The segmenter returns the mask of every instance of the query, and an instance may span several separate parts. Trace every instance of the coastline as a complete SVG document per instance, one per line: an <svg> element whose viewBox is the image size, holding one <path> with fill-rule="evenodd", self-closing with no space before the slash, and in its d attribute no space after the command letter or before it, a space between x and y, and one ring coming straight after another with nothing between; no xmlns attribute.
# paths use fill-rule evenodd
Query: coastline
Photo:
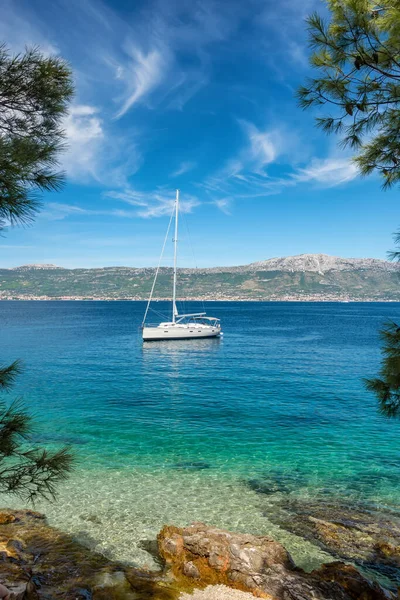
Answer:
<svg viewBox="0 0 400 600"><path fill-rule="evenodd" d="M255 302L259 303L290 302L298 302L317 303L321 302L334 303L400 303L400 297L397 299L383 297L373 298L368 297L362 298L335 296L320 296L314 295L306 296L298 295L296 296L281 296L265 298L243 297L217 297L213 296L201 297L187 297L179 298L179 301L186 302ZM100 296L34 296L18 295L2 296L0 291L0 302L5 301L71 301L100 302L98 301L110 302L114 301L121 302L147 302L148 298L144 297L122 297ZM172 298L166 297L160 298L152 302L171 302Z"/></svg>
<svg viewBox="0 0 400 600"><path fill-rule="evenodd" d="M277 600L316 598L323 600L395 600L397 587L388 581L388 585L382 584L344 559L330 561L309 572L298 567L284 546L268 535L251 535L244 533L236 533L197 522L183 528L165 524L152 543L152 552L157 561L157 569L153 571L128 565L106 557L102 554L89 549L70 535L48 525L45 515L31 510L12 510L0 509L0 553L3 565L0 574L0 583L11 598L22 600L38 600L51 597L69 600L132 600L136 598L158 600L227 600L233 598L244 600L256 597ZM388 544L381 544L387 554Z"/></svg>

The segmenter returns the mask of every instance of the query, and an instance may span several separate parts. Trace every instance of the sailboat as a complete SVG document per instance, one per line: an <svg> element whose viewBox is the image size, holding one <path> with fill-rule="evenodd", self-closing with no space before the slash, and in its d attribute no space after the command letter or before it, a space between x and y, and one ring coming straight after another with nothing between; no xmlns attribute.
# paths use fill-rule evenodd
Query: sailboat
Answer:
<svg viewBox="0 0 400 600"><path fill-rule="evenodd" d="M164 243L160 259L155 275L149 298L144 315L142 326L142 333L143 341L172 340L193 339L219 337L222 334L221 329L221 324L218 318L207 316L206 312L187 314L179 314L177 308L176 302L177 298L177 272L178 238L179 200L179 190L176 190L176 194L173 213L171 217ZM157 324L150 324L146 322L163 254L173 217L175 221L175 226L173 242L174 246L173 280L172 301L172 314L171 321L162 322Z"/></svg>

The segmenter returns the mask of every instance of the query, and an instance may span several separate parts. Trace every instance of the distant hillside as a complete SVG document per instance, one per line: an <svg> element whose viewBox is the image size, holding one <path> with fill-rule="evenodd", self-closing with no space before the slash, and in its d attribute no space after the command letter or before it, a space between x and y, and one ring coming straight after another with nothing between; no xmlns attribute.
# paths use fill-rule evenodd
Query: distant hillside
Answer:
<svg viewBox="0 0 400 600"><path fill-rule="evenodd" d="M267 300L400 300L400 273L396 264L376 259L362 259L342 258L319 254L304 254L296 256L270 259L242 266L201 269L180 269L178 277L179 285L179 296L186 299ZM144 299L148 297L154 275L154 269L146 268L113 267L85 269L67 269L48 264L42 265L35 264L0 270L0 299L27 299L32 298L45 299L74 298ZM172 269L161 268L154 296L163 299L170 298L172 285Z"/></svg>

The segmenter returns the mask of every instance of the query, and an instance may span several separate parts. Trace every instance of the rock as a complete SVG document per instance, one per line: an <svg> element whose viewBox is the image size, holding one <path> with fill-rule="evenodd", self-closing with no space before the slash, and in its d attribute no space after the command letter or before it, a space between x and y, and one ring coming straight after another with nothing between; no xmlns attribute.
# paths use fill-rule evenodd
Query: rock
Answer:
<svg viewBox="0 0 400 600"><path fill-rule="evenodd" d="M396 566L400 569L400 544L393 544L384 541L380 541L375 544L374 549L376 560L383 563L388 564L392 564Z"/></svg>
<svg viewBox="0 0 400 600"><path fill-rule="evenodd" d="M11 594L10 593L11 600L36 600L38 597L36 591L34 587L30 582L24 583L9 583L5 586L10 590Z"/></svg>
<svg viewBox="0 0 400 600"><path fill-rule="evenodd" d="M94 523L95 524L101 525L102 523L102 521L96 515L92 515L90 514L88 515L80 515L80 518L83 520Z"/></svg>
<svg viewBox="0 0 400 600"><path fill-rule="evenodd" d="M187 577L189 577L195 579L200 579L200 573L198 569L194 563L190 561L188 562L183 564L183 574Z"/></svg>
<svg viewBox="0 0 400 600"><path fill-rule="evenodd" d="M106 588L116 586L122 587L126 588L129 587L129 583L126 578L124 571L116 571L114 572L106 572L100 573L96 584L96 588Z"/></svg>
<svg viewBox="0 0 400 600"><path fill-rule="evenodd" d="M392 592L386 592L378 585L369 581L353 567L338 562L308 574L297 568L283 546L269 537L232 533L198 523L186 528L164 527L158 538L159 549L164 568L158 572L148 572L115 562L82 546L70 536L48 526L42 515L28 511L4 511L4 522L0 526L0 582L11 590L13 600L176 600L181 592L218 584L249 592L254 596L271 600L388 600L393 598ZM396 555L397 548L388 544L380 547L379 552L387 557Z"/></svg>
<svg viewBox="0 0 400 600"><path fill-rule="evenodd" d="M48 526L43 515L30 511L19 511L3 510L3 524L0 524L0 582L12 591L12 600L81 600L143 600L147 598L155 600L176 600L180 590L172 587L164 576L134 569L107 559L102 555L91 551L77 542L70 536Z"/></svg>
<svg viewBox="0 0 400 600"><path fill-rule="evenodd" d="M325 501L311 501L290 499L285 501L282 505L283 510L267 515L285 529L315 543L325 551L339 558L354 562L367 569L381 573L390 579L394 585L400 585L400 519L395 515L387 514L383 515L374 509L329 502Z"/></svg>
<svg viewBox="0 0 400 600"><path fill-rule="evenodd" d="M300 487L306 486L308 482L306 477L301 471L294 469L289 471L278 469L270 469L268 472L262 473L256 478L245 480L245 485L258 493L264 495L287 494L296 490Z"/></svg>
<svg viewBox="0 0 400 600"><path fill-rule="evenodd" d="M211 467L212 466L208 463L203 461L183 461L181 462L173 463L172 468L178 470L193 470L197 471L201 470L210 469Z"/></svg>
<svg viewBox="0 0 400 600"><path fill-rule="evenodd" d="M154 562L160 570L163 569L163 562L159 554L157 540L155 539L149 539L145 540L141 540L137 545L144 550L152 557Z"/></svg>
<svg viewBox="0 0 400 600"><path fill-rule="evenodd" d="M36 587L32 580L32 573L30 569L21 567L17 565L13 562L9 569L2 563L0 570L0 581L11 593L11 600L37 600L38 596L36 592Z"/></svg>
<svg viewBox="0 0 400 600"><path fill-rule="evenodd" d="M329 582L337 582L344 588L350 597L356 600L380 600L384 597L389 598L393 596L388 592L386 593L377 583L369 581L364 577L359 572L354 566L338 562L334 562L322 566L320 569L313 571L314 576ZM383 597L382 592L385 594Z"/></svg>
<svg viewBox="0 0 400 600"><path fill-rule="evenodd" d="M348 600L356 598L360 600L387 600L394 597L391 592L387 592L376 583L372 583L354 568L342 563L334 563L334 567L327 565L319 571L308 574L295 566L290 556L283 546L269 537L232 533L197 523L189 527L181 528L170 526L165 526L158 536L160 553L177 581L184 586L196 583L200 587L211 585L224 585L244 591L250 592L255 596L272 600Z"/></svg>
<svg viewBox="0 0 400 600"><path fill-rule="evenodd" d="M90 590L85 588L79 587L75 588L72 588L69 593L70 598L76 600L92 600L93 596Z"/></svg>
<svg viewBox="0 0 400 600"><path fill-rule="evenodd" d="M0 512L0 525L4 525L6 524L13 523L16 519L15 515L9 512Z"/></svg>

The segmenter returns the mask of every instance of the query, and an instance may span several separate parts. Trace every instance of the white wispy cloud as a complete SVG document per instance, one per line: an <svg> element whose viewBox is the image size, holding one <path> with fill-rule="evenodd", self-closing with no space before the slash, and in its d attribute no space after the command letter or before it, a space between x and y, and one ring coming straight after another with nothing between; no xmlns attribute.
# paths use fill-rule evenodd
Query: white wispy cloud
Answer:
<svg viewBox="0 0 400 600"><path fill-rule="evenodd" d="M67 138L68 150L61 159L68 176L77 179L89 175L96 179L97 163L101 141L104 137L103 125L97 107L86 105L73 105L64 121L63 125Z"/></svg>
<svg viewBox="0 0 400 600"><path fill-rule="evenodd" d="M174 208L174 201L172 200L165 199L152 205L150 204L146 209L142 209L138 211L137 216L144 218L149 218L165 216L169 216ZM180 213L191 213L195 207L197 207L200 203L196 198L190 198L180 202Z"/></svg>
<svg viewBox="0 0 400 600"><path fill-rule="evenodd" d="M226 215L230 215L231 213L230 209L232 204L232 199L230 198L221 198L214 200L214 204Z"/></svg>
<svg viewBox="0 0 400 600"><path fill-rule="evenodd" d="M139 48L133 46L130 42L127 53L130 57L131 61L123 66L118 64L117 71L117 77L120 81L124 81L126 87L122 104L115 117L120 118L135 104L144 98L160 84L164 77L168 62L168 53L154 49L145 55Z"/></svg>
<svg viewBox="0 0 400 600"><path fill-rule="evenodd" d="M325 158L313 157L306 161L299 161L299 153L295 146L305 147L294 133L286 134L277 127L268 128L261 130L252 123L240 120L240 124L245 134L245 141L241 150L225 164L225 166L200 184L217 207L229 213L229 203L226 205L226 198L247 199L265 197L282 193L285 189L299 185L310 185L325 188L336 186L349 182L357 177L358 172L356 167L349 156L340 156L334 151ZM276 168L279 164L280 175L276 175ZM270 170L273 165L275 170Z"/></svg>
<svg viewBox="0 0 400 600"><path fill-rule="evenodd" d="M359 174L356 165L348 158L334 158L314 159L304 168L298 169L292 178L299 182L308 182L313 181L326 186L335 186L352 180Z"/></svg>
<svg viewBox="0 0 400 600"><path fill-rule="evenodd" d="M176 86L167 92L166 97L170 99L167 105L167 109L170 109L182 111L191 98L195 96L199 90L207 85L209 81L209 79L206 73L197 71L192 72L187 72L182 74Z"/></svg>
<svg viewBox="0 0 400 600"><path fill-rule="evenodd" d="M279 133L275 130L270 130L260 131L254 124L247 121L242 120L239 121L246 133L248 141L248 145L243 154L248 161L252 162L253 170L260 171L267 165L273 162L279 153L278 144Z"/></svg>
<svg viewBox="0 0 400 600"><path fill-rule="evenodd" d="M148 192L138 191L131 188L127 188L122 191L112 191L104 193L106 197L113 198L124 202L132 206L137 207L136 216L143 218L149 218L170 215L173 209L175 200L175 193L168 190L160 189ZM184 213L189 213L200 204L199 199L192 195L185 194L180 201L180 211Z"/></svg>
<svg viewBox="0 0 400 600"><path fill-rule="evenodd" d="M173 177L177 177L186 173L193 169L197 166L197 163L193 161L183 161L176 170L172 172L170 176Z"/></svg>
<svg viewBox="0 0 400 600"><path fill-rule="evenodd" d="M104 186L126 186L129 177L136 173L142 163L142 156L138 149L138 144L134 135L113 134L102 116L98 107L81 104L74 104L64 120L63 127L66 134L67 150L60 156L60 161L69 178L80 183L90 183L95 182Z"/></svg>
<svg viewBox="0 0 400 600"><path fill-rule="evenodd" d="M255 176L263 178L267 176L265 168L275 161L282 151L282 136L280 132L277 128L267 128L263 130L259 129L255 124L244 120L237 121L241 127L244 134L244 143L242 147L236 155L227 161L225 165L212 176L207 179L204 185L211 190L223 192L226 191L226 184L232 184L232 178L238 185L243 184L254 183L249 181L250 176Z"/></svg>
<svg viewBox="0 0 400 600"><path fill-rule="evenodd" d="M136 217L136 212L117 209L103 210L92 209L64 203L57 203L53 202L47 204L40 214L40 218L44 218L45 220L56 221L62 220L69 217L101 216L127 218L132 218Z"/></svg>
<svg viewBox="0 0 400 600"><path fill-rule="evenodd" d="M147 207L148 203L147 194L133 190L133 189L126 188L122 190L117 190L105 192L103 196L115 199L120 200L132 206Z"/></svg>

